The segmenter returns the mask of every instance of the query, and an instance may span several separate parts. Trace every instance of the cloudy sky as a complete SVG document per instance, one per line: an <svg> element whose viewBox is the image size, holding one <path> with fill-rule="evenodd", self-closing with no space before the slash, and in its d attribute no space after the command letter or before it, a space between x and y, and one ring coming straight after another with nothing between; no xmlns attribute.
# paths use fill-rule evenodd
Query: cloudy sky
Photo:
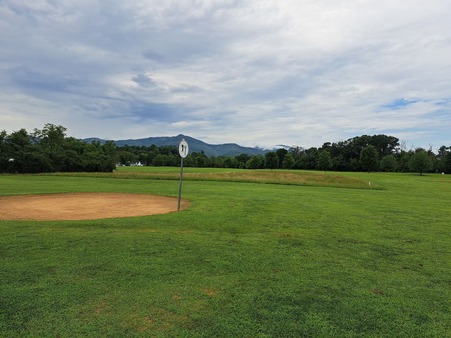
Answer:
<svg viewBox="0 0 451 338"><path fill-rule="evenodd" d="M396 136L410 147L451 146L451 0L439 0L163 0L0 0L0 129L10 132L25 128L30 132L49 123L66 126L68 135L81 138L93 136L110 139L139 138L154 136L172 136L182 133L210 143L234 142L246 146L271 147L277 145L320 146L325 142L334 142L365 134L384 134Z"/></svg>

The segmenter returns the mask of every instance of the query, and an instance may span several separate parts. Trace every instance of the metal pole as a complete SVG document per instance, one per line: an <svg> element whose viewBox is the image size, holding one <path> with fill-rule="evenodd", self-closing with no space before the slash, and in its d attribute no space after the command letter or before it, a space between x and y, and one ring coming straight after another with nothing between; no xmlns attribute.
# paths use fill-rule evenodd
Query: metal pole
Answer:
<svg viewBox="0 0 451 338"><path fill-rule="evenodd" d="M182 185L183 167L183 158L182 156L181 161L180 176L179 187L178 202L178 206L177 211L180 211L181 199L182 189Z"/></svg>

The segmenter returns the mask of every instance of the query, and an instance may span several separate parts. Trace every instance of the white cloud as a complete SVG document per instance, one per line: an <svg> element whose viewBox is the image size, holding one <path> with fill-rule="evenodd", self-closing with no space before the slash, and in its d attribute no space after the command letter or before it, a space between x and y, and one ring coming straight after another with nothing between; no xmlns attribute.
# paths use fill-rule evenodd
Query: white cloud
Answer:
<svg viewBox="0 0 451 338"><path fill-rule="evenodd" d="M390 1L323 0L315 1L280 0L216 1L70 1L56 2L43 0L21 1L5 0L0 5L0 21L2 52L0 56L0 88L5 99L0 101L1 128L9 130L42 127L46 122L63 124L75 137L135 138L183 133L215 143L234 142L250 146L270 146L278 144L318 146L327 141L338 141L362 134L383 133L405 138L409 143L426 146L431 142L439 146L449 141L450 118L451 46L451 3L444 0L398 2ZM403 105L401 100L416 102Z"/></svg>

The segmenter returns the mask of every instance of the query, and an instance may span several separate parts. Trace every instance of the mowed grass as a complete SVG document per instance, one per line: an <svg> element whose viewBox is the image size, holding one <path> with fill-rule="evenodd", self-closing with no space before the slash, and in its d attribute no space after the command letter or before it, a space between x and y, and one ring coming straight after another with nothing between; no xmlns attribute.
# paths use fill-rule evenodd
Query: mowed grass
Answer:
<svg viewBox="0 0 451 338"><path fill-rule="evenodd" d="M451 216L451 178L447 175L329 173L330 177L339 176L346 182L365 182L361 189L351 184L346 188L338 188L343 184L301 184L287 181L287 172L269 171L270 184L217 181L221 175L236 175L234 170L199 170L186 168L186 174L219 175L216 179L185 179L182 196L191 201L191 207L181 212L163 215L90 221L0 221L0 336L66 336L271 337L379 337L383 336L436 337L450 336ZM140 176L127 175L124 170L110 176L94 177L50 176L0 176L0 195L98 191L149 193L176 197L178 190L178 180L146 177L146 169L155 172L159 169L139 168ZM175 169L163 169L171 174L179 172ZM368 182L381 189L368 189ZM278 173L286 178L276 181Z"/></svg>

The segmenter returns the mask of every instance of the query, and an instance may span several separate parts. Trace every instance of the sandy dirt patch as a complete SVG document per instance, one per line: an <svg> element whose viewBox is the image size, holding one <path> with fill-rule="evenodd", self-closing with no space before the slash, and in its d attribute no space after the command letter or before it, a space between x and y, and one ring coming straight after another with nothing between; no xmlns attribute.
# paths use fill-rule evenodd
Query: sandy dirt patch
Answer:
<svg viewBox="0 0 451 338"><path fill-rule="evenodd" d="M96 219L140 216L169 213L177 211L177 198L143 194L119 193L66 193L62 194L25 195L17 196L0 196L0 219L5 220L89 220ZM181 209L187 208L189 204L187 200L182 200Z"/></svg>

